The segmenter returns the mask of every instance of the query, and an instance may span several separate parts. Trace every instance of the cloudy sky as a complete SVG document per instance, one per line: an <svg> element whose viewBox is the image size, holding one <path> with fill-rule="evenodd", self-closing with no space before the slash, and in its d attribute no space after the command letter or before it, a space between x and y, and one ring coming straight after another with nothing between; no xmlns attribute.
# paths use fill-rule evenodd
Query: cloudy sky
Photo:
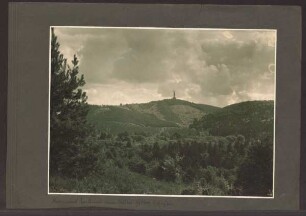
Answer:
<svg viewBox="0 0 306 216"><path fill-rule="evenodd" d="M187 29L170 29L92 28L78 28L56 27L54 32L58 37L61 52L70 61L75 53L79 59L80 73L84 74L86 83L83 89L87 92L89 104L110 104L114 105L132 103L140 103L171 98L175 89L177 98L194 102L213 105L222 107L234 103L250 100L274 100L276 32L272 30L232 30L220 29L216 30L208 29L197 30Z"/></svg>

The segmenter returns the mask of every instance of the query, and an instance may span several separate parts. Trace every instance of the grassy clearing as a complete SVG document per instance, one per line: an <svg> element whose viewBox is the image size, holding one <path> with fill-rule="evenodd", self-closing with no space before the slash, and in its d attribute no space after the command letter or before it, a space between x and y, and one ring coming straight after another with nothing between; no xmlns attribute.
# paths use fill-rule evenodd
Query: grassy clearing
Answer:
<svg viewBox="0 0 306 216"><path fill-rule="evenodd" d="M101 174L92 175L86 178L80 179L71 179L64 177L56 176L50 177L50 192L65 193L91 193L114 194L181 194L182 190L184 186L176 183L172 183L168 182L158 181L150 177L135 173L128 170L124 168L110 167Z"/></svg>

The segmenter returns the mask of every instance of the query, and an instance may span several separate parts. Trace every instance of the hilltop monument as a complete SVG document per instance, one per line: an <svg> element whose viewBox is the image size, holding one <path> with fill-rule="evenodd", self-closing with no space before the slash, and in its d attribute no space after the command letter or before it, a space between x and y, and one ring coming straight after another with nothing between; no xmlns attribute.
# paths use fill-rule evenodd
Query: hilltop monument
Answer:
<svg viewBox="0 0 306 216"><path fill-rule="evenodd" d="M175 90L173 90L173 98L171 99L175 100L176 98L175 94Z"/></svg>

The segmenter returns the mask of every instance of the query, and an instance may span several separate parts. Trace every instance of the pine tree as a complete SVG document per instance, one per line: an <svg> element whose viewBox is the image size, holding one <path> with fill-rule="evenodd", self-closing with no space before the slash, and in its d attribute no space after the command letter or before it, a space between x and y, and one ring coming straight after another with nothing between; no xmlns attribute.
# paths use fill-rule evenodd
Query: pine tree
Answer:
<svg viewBox="0 0 306 216"><path fill-rule="evenodd" d="M85 85L84 75L79 76L78 60L75 54L72 63L72 68L67 63L67 61L61 53L59 49L60 45L57 40L57 37L52 28L51 53L51 75L50 110L50 169L51 173L75 177L79 177L89 172L94 165L96 160L93 149L92 141L89 141L90 133L90 128L86 121L86 116L88 112L87 98L86 93L80 88Z"/></svg>

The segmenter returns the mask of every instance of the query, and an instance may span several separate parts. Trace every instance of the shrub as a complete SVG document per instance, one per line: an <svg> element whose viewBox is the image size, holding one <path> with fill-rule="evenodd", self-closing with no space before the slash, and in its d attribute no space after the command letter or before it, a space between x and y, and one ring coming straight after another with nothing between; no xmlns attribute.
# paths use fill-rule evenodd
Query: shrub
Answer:
<svg viewBox="0 0 306 216"><path fill-rule="evenodd" d="M141 174L145 174L146 172L146 165L145 161L140 158L141 157L135 156L131 158L128 163L128 166L131 171L136 172Z"/></svg>

